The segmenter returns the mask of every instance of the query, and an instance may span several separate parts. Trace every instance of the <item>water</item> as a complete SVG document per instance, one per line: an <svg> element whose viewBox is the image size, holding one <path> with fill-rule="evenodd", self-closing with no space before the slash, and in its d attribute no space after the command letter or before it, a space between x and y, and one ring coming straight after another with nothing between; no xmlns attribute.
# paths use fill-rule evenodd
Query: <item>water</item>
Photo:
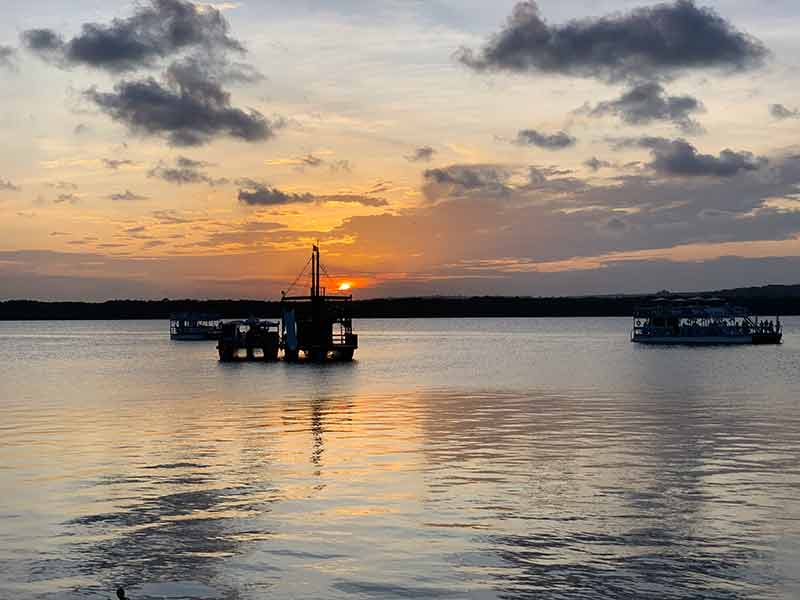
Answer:
<svg viewBox="0 0 800 600"><path fill-rule="evenodd" d="M628 319L506 320L359 321L360 345L356 363L344 365L218 364L212 343L170 343L165 322L0 323L0 599L107 599L122 584L132 599L543 598L763 599L800 597L800 319L786 319L786 343L780 347L698 348L647 348L628 343Z"/></svg>

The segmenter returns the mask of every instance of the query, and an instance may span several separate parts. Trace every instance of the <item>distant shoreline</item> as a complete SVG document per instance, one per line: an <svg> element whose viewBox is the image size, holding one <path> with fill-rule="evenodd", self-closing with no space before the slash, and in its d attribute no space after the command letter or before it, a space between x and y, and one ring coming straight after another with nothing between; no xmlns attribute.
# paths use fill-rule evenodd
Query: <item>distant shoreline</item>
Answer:
<svg viewBox="0 0 800 600"><path fill-rule="evenodd" d="M377 318L483 318L524 317L625 317L632 315L634 307L654 297L649 295L559 297L517 297L495 296L471 297L416 297L353 300L353 317L362 319ZM279 301L233 300L115 300L97 303L85 302L47 302L24 300L0 301L0 321L168 319L172 313L189 312L217 315L227 318L246 318L252 316L277 319L280 315ZM685 297L700 296L716 296L748 308L755 314L766 316L780 315L785 316L800 315L800 284L787 286L769 286L680 294Z"/></svg>

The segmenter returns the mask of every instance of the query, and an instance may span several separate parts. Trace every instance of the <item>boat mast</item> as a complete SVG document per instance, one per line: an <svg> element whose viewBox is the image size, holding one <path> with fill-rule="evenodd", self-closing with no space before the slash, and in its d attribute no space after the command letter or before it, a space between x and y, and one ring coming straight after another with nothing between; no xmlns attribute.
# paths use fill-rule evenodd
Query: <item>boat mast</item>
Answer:
<svg viewBox="0 0 800 600"><path fill-rule="evenodd" d="M316 245L312 245L312 275L311 296L315 298L320 296L320 264L319 247Z"/></svg>

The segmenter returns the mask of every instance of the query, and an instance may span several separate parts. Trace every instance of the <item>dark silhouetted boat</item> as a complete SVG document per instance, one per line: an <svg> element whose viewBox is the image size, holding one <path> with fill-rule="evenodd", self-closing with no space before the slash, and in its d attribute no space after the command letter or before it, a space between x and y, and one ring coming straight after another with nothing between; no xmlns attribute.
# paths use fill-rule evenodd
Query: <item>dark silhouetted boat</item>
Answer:
<svg viewBox="0 0 800 600"><path fill-rule="evenodd" d="M206 315L201 315L190 313L181 313L183 314L172 315L170 319L170 339L178 341L189 341L218 340L221 334L222 328L222 320L218 318Z"/></svg>
<svg viewBox="0 0 800 600"><path fill-rule="evenodd" d="M782 340L782 325L778 316L773 320L764 320L752 315L746 308L732 305L722 298L706 298L658 297L648 303L636 308L634 312L634 324L630 339L636 343L656 345L717 345L780 344Z"/></svg>
<svg viewBox="0 0 800 600"><path fill-rule="evenodd" d="M351 315L352 295L328 295L320 282L321 265L319 248L315 244L312 248L311 265L311 287L309 296L293 296L283 295L281 302L282 322L281 344L287 361L296 361L302 357L313 362L322 362L328 360L351 361L358 346L358 336L353 333Z"/></svg>
<svg viewBox="0 0 800 600"><path fill-rule="evenodd" d="M277 360L279 349L279 323L257 319L249 319L247 320L229 321L222 324L222 332L217 346L220 362L233 362L241 360L255 361L259 360L267 362Z"/></svg>

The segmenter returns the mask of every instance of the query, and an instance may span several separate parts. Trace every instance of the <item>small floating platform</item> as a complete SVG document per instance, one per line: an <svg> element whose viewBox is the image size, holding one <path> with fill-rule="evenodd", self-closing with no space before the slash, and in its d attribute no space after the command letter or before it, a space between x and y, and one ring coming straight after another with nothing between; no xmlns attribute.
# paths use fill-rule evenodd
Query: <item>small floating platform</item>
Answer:
<svg viewBox="0 0 800 600"><path fill-rule="evenodd" d="M232 321L223 323L217 348L221 362L253 361L271 362L277 360L280 346L279 329L279 323L256 319Z"/></svg>

